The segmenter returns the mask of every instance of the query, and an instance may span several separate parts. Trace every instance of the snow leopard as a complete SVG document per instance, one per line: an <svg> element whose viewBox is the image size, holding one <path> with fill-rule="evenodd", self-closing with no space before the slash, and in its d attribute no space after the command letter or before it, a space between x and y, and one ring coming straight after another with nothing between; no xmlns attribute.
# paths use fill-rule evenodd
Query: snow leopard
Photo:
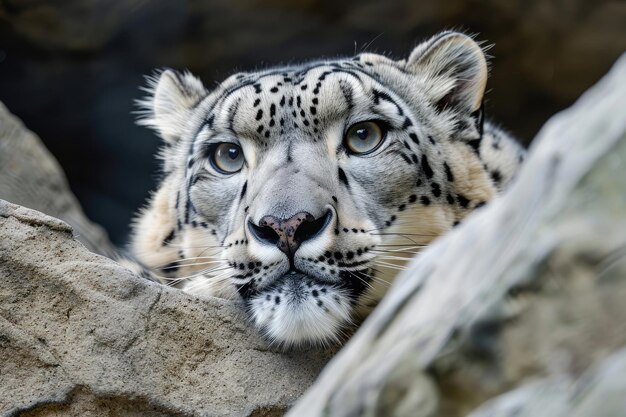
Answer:
<svg viewBox="0 0 626 417"><path fill-rule="evenodd" d="M237 73L210 89L188 71L162 70L149 79L138 124L152 128L161 138L162 180L134 222L129 249L146 276L200 297L222 297L238 300L250 320L269 343L287 347L340 342L378 303L398 273L432 241L458 225L468 214L492 200L513 180L526 152L512 136L485 119L483 104L489 69L485 51L472 37L456 32L443 32L416 46L406 59L395 60L384 55L364 52L348 58L314 60L305 63Z"/></svg>

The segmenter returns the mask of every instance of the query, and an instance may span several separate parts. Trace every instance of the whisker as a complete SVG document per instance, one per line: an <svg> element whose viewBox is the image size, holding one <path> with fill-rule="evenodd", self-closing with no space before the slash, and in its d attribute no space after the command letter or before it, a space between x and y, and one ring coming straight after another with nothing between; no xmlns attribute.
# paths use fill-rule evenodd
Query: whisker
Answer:
<svg viewBox="0 0 626 417"><path fill-rule="evenodd" d="M381 245L376 245L376 247L399 247L397 246L403 247L410 246L412 245L398 244L379 244ZM414 245L412 246L419 247L426 247L430 245Z"/></svg>
<svg viewBox="0 0 626 417"><path fill-rule="evenodd" d="M406 267L402 267L398 265L393 264L382 261L376 261L376 263L382 267L386 268L393 269L400 271L402 271L406 270Z"/></svg>
<svg viewBox="0 0 626 417"><path fill-rule="evenodd" d="M395 236L406 236L404 235L412 236L433 237L437 237L440 235L438 234L432 234L412 233L400 233L390 232L387 232L383 233L368 233L371 235L380 235L384 236L388 235Z"/></svg>
<svg viewBox="0 0 626 417"><path fill-rule="evenodd" d="M174 285L186 280L199 277L200 276L206 276L207 281L213 283L217 283L228 280L230 277L229 273L224 272L217 275L211 276L207 276L205 274L193 275L181 278L177 278L168 283L170 285ZM184 288L187 290L195 288L195 284L191 284L188 288ZM199 282L204 282L203 280Z"/></svg>
<svg viewBox="0 0 626 417"><path fill-rule="evenodd" d="M178 244L172 243L168 243L164 246L174 247L178 247L192 249L196 249L217 248L224 248L227 246L221 245L209 245L193 246L189 246L185 244L182 243Z"/></svg>
<svg viewBox="0 0 626 417"><path fill-rule="evenodd" d="M217 286L226 283L230 284L229 275L225 274L219 274L221 275L204 280L200 280L189 285L189 286L185 287L185 291L191 291L200 289L203 287L215 287L220 290L226 289L226 284L221 287L217 288Z"/></svg>
<svg viewBox="0 0 626 417"><path fill-rule="evenodd" d="M178 281L178 282L196 277L209 274L213 272L216 272L225 271L229 269L233 269L232 267L228 266L224 267L210 269L208 268L204 270L202 270L196 273L184 276L168 278L173 281Z"/></svg>
<svg viewBox="0 0 626 417"><path fill-rule="evenodd" d="M165 263L164 264L151 266L152 268L159 269L163 269L173 263L177 263L179 267L186 266L198 265L194 261L198 260L211 259L217 259L217 260L210 262L224 262L216 258L212 256L207 256L205 257L197 257L183 258L175 260L171 262ZM206 260L202 262L207 262Z"/></svg>

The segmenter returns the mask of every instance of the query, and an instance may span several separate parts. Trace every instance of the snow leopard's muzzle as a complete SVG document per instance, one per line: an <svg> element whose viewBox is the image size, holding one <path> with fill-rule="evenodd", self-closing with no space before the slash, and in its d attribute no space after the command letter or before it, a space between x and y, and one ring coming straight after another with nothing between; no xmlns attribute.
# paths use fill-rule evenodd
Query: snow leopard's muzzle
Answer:
<svg viewBox="0 0 626 417"><path fill-rule="evenodd" d="M354 320L353 311L367 287L373 272L368 267L373 257L370 251L378 242L378 238L369 234L374 225L365 219L358 219L351 199L339 198L341 187L338 175L329 175L331 164L321 151L303 143L299 146L292 144L284 152L293 152L287 159L274 156L274 160L282 160L283 164L261 168L268 171L259 175L266 179L260 184L249 182L250 201L243 228L247 243L247 250L229 261L239 269L242 263L245 269L234 277L238 291L247 304L253 319L269 339L284 344L318 343L337 338L343 328ZM251 261L239 261L244 258L254 258L252 271L247 270ZM319 170L321 164L328 164L327 169Z"/></svg>

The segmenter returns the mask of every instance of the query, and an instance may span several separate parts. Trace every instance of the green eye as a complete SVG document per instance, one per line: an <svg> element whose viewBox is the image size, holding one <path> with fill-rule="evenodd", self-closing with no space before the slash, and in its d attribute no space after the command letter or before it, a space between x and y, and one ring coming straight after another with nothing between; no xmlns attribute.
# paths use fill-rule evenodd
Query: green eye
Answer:
<svg viewBox="0 0 626 417"><path fill-rule="evenodd" d="M211 156L211 164L217 171L223 174L231 174L239 171L242 169L244 162L244 157L243 152L240 146L232 143L218 143L213 149Z"/></svg>
<svg viewBox="0 0 626 417"><path fill-rule="evenodd" d="M368 121L355 124L349 128L344 139L346 148L353 154L366 154L371 152L378 148L383 141L384 137L384 131L378 123L372 121Z"/></svg>

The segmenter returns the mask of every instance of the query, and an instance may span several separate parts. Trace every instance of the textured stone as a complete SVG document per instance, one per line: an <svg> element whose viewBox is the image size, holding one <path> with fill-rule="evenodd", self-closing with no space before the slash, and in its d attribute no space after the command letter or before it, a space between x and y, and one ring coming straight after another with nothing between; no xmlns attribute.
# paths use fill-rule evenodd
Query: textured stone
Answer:
<svg viewBox="0 0 626 417"><path fill-rule="evenodd" d="M566 403L567 378L574 378L626 345L626 310L623 303L626 294L626 190L623 181L626 162L626 55L621 58L609 74L568 109L552 118L540 133L516 182L504 195L470 217L461 226L423 251L394 284L386 298L342 351L333 359L313 386L288 415L293 417L326 416L464 416L486 401L533 378L554 377L562 381L547 383L551 390L536 389L526 398L530 403L541 391L554 407L554 414L542 409L541 415L595 415L587 403L569 402L571 414L562 413L561 405ZM597 407L604 397L613 401L612 410L624 403L615 402L624 390L624 373L612 374L593 402Z"/></svg>
<svg viewBox="0 0 626 417"><path fill-rule="evenodd" d="M270 350L247 323L237 303L217 299L200 300L174 289L140 279L113 261L90 252L72 237L72 229L65 223L32 210L0 200L0 370L0 416L49 416L279 416L312 382L327 359L324 352L306 351L283 353Z"/></svg>
<svg viewBox="0 0 626 417"><path fill-rule="evenodd" d="M468 417L534 417L540 415L555 417L608 417L623 416L626 408L626 351L623 349L601 361L577 379L573 377L553 377L530 383L496 398L469 415Z"/></svg>

